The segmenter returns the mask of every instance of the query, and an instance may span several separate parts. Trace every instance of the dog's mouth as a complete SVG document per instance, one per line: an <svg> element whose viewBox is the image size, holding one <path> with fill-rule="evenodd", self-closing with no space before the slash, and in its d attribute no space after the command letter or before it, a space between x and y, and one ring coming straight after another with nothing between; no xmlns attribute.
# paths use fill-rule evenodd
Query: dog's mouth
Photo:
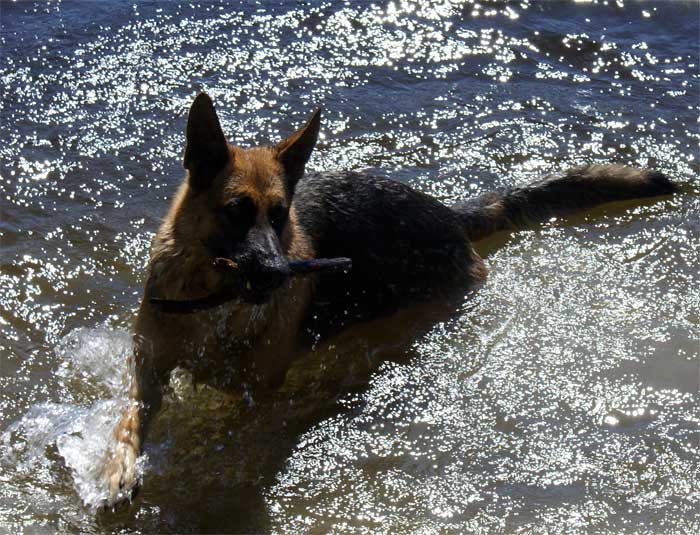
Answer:
<svg viewBox="0 0 700 535"><path fill-rule="evenodd" d="M232 259L220 257L214 260L215 267L223 273L225 277L222 290L235 296L242 302L256 305L263 304L270 300L275 291L287 284L292 274L291 269L287 267L287 261L277 269L264 268L246 269L246 265L242 266Z"/></svg>

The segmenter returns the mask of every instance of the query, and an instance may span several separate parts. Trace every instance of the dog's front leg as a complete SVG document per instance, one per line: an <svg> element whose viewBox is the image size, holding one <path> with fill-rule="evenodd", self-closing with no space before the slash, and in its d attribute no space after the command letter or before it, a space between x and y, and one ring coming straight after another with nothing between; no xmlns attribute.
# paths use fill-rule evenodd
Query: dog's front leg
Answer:
<svg viewBox="0 0 700 535"><path fill-rule="evenodd" d="M114 430L115 445L108 454L103 471L103 476L107 489L107 505L113 506L132 497L139 484L139 475L137 471L137 460L140 453L147 428L152 415L159 410L162 398L161 382L156 373L150 351L137 340L132 354L129 358L127 369L127 380L129 404L122 414Z"/></svg>

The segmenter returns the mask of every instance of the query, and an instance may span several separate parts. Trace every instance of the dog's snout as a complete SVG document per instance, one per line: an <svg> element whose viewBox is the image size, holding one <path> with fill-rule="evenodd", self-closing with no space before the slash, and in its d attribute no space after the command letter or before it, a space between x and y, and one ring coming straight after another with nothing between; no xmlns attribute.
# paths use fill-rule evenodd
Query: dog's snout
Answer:
<svg viewBox="0 0 700 535"><path fill-rule="evenodd" d="M236 258L245 277L249 290L255 293L268 293L282 285L290 275L290 270L287 258L283 254L277 237L271 231L267 233L267 229L257 229L251 229L245 247L240 250Z"/></svg>

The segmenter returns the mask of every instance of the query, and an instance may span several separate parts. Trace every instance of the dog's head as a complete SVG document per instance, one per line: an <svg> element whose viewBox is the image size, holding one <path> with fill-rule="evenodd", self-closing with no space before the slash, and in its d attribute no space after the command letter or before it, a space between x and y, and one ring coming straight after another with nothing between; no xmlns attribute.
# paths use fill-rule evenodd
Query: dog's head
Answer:
<svg viewBox="0 0 700 535"><path fill-rule="evenodd" d="M170 216L180 235L186 235L188 243L194 244L211 259L224 257L237 264L246 281L240 290L243 300L254 304L265 302L273 291L284 283L289 277L287 254L294 237L294 217L292 200L297 182L303 177L305 167L317 140L320 123L320 109L313 114L304 126L276 145L244 149L228 144L221 127L212 102L208 95L202 93L197 96L190 109L186 131L186 145L183 164L187 171L187 177Z"/></svg>

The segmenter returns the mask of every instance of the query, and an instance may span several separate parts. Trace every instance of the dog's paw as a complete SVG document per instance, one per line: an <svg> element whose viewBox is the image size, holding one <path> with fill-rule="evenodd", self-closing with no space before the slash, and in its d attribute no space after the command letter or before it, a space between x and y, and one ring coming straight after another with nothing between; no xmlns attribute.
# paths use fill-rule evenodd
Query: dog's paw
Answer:
<svg viewBox="0 0 700 535"><path fill-rule="evenodd" d="M139 479L137 471L137 460L138 454L131 444L119 441L105 464L103 472L103 477L106 484L107 496L105 505L109 507L114 507L131 500L139 485Z"/></svg>
<svg viewBox="0 0 700 535"><path fill-rule="evenodd" d="M113 507L130 500L136 491L140 482L137 464L140 446L138 411L138 407L133 407L123 415L115 431L116 446L106 455L102 476L106 488L107 496L105 502L106 507Z"/></svg>

